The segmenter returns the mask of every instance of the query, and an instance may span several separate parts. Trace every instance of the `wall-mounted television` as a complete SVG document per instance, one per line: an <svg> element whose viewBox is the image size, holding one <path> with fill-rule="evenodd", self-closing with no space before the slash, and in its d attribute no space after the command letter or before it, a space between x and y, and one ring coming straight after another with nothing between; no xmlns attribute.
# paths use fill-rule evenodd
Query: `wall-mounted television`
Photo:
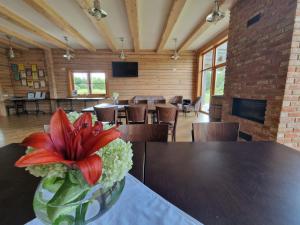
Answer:
<svg viewBox="0 0 300 225"><path fill-rule="evenodd" d="M138 62L112 62L112 73L113 77L138 77Z"/></svg>

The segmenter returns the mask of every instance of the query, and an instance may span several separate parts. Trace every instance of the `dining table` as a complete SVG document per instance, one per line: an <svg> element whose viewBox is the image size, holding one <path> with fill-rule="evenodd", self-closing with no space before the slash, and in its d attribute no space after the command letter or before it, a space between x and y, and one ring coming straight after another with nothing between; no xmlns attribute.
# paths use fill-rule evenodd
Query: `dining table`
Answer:
<svg viewBox="0 0 300 225"><path fill-rule="evenodd" d="M130 173L159 195L205 225L300 225L300 152L275 142L201 142L197 143L187 142L138 142L133 144L133 166ZM32 176L23 169L14 167L14 163L24 152L24 147L17 144L11 144L0 148L0 200L1 204L0 217L0 224L23 224L35 218L32 208L32 201L39 179Z"/></svg>

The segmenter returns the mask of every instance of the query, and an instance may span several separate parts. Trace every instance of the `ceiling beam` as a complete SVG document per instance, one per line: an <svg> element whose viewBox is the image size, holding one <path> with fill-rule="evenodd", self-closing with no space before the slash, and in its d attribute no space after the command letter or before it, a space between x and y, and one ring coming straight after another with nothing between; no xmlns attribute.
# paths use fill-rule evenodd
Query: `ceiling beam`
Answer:
<svg viewBox="0 0 300 225"><path fill-rule="evenodd" d="M29 49L27 47L17 44L13 42L11 42L8 40L0 37L0 44L1 44L5 45L9 47L10 46L16 49L24 51L28 51Z"/></svg>
<svg viewBox="0 0 300 225"><path fill-rule="evenodd" d="M48 50L49 48L46 46L39 43L33 39L29 37L22 35L24 34L17 33L14 31L0 25L0 32L16 38L27 43L32 45L38 48L44 49Z"/></svg>
<svg viewBox="0 0 300 225"><path fill-rule="evenodd" d="M157 52L160 52L164 47L169 38L170 35L179 17L179 16L183 9L186 2L186 0L174 0L170 11L162 34L157 48Z"/></svg>
<svg viewBox="0 0 300 225"><path fill-rule="evenodd" d="M61 16L44 0L24 0L25 2L38 12L44 16L53 23L57 26L75 39L77 40L77 42L85 48L91 51L95 52L96 48L83 36Z"/></svg>
<svg viewBox="0 0 300 225"><path fill-rule="evenodd" d="M4 6L5 5L0 4L0 16L13 23L27 30L28 30L37 35L51 44L52 44L57 47L65 49L69 48L68 47L66 44L53 36L49 34L37 26L33 24L24 18L21 17L14 12Z"/></svg>
<svg viewBox="0 0 300 225"><path fill-rule="evenodd" d="M214 8L214 4L210 9L205 12L205 17L203 18L202 19L188 36L179 47L178 51L179 53L187 49L195 40L199 35L208 29L211 25L211 23L206 22L206 16L210 13L211 13ZM223 4L224 4L225 0L220 0L219 2L220 6Z"/></svg>
<svg viewBox="0 0 300 225"><path fill-rule="evenodd" d="M94 17L92 16L88 13L88 9L90 6L90 2L87 0L77 0L77 1L79 5L97 30L104 40L109 48L113 51L116 51L118 48L116 43L109 29L102 20L98 20Z"/></svg>
<svg viewBox="0 0 300 225"><path fill-rule="evenodd" d="M132 38L133 42L134 51L139 51L140 47L139 40L139 28L138 9L138 0L124 0L125 2L126 9L129 25Z"/></svg>

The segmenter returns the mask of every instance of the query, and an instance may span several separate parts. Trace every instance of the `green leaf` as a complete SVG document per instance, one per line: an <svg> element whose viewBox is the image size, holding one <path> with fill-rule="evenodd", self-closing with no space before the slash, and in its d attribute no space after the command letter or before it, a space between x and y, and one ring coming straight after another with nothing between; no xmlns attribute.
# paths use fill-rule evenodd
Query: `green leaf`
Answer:
<svg viewBox="0 0 300 225"><path fill-rule="evenodd" d="M60 216L64 215L68 215L70 213L75 210L78 205L76 203L81 200L86 196L86 194L90 188L85 182L82 182L83 179L81 174L73 171L70 171L65 178L63 183L54 195L52 199L48 202L47 206L47 210L48 218L53 222Z"/></svg>
<svg viewBox="0 0 300 225"><path fill-rule="evenodd" d="M45 177L42 185L42 187L45 189L53 193L57 192L57 191L60 187L63 184L64 180L63 178L55 177L47 177L46 179Z"/></svg>

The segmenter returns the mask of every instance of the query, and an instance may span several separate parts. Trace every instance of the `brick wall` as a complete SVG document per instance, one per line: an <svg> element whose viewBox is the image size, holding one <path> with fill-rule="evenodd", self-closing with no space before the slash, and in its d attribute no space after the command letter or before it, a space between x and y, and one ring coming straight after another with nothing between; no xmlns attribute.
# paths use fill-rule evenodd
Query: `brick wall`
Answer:
<svg viewBox="0 0 300 225"><path fill-rule="evenodd" d="M222 117L224 121L239 121L242 131L253 136L253 140L276 140L280 114L281 110L287 74L290 58L290 51L294 24L296 4L296 0L263 0L259 1L255 0L239 0L231 11L229 34L226 77ZM261 124L237 117L231 115L232 99L234 97L252 99L258 99L267 100L267 105L265 119L265 123ZM259 22L247 28L247 20L261 12L261 18Z"/></svg>
<svg viewBox="0 0 300 225"><path fill-rule="evenodd" d="M280 120L277 137L277 141L286 145L300 150L300 1L298 0L297 3L296 15L291 47L291 52L288 65L288 69L286 82L285 89L282 106L282 111L280 115Z"/></svg>

